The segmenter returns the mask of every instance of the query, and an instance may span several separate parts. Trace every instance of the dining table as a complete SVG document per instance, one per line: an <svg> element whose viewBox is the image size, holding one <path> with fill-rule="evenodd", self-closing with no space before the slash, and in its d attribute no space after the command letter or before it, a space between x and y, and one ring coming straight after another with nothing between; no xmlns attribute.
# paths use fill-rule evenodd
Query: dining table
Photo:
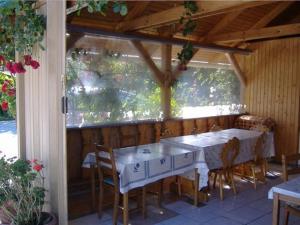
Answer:
<svg viewBox="0 0 300 225"><path fill-rule="evenodd" d="M234 137L238 138L240 142L240 150L239 154L233 163L236 165L244 163L253 160L254 155L253 153L253 149L257 139L263 133L260 131L239 129L233 128L218 131L202 133L200 134L190 135L161 139L160 143L164 143L184 149L188 149L195 152L195 168L197 168L200 175L199 178L199 191L202 188L207 186L208 180L208 174L210 170L217 169L222 167L222 162L220 156L224 144ZM275 155L274 140L274 136L272 132L268 132L266 136L266 140L263 149L262 156L265 158L269 158ZM194 179L194 173L190 172L185 173L184 176L189 179Z"/></svg>
<svg viewBox="0 0 300 225"><path fill-rule="evenodd" d="M272 225L279 225L280 219L280 206L281 202L284 202L288 204L293 204L298 206L299 208L300 204L300 175L299 177L292 179L288 181L275 186L270 189L268 193L268 197L269 199L273 199L273 218Z"/></svg>

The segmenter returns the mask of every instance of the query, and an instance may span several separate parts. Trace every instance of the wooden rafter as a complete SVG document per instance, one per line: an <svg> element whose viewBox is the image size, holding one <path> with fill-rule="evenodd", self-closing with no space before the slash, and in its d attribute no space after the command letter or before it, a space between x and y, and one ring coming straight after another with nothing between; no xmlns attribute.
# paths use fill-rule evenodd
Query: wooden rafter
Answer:
<svg viewBox="0 0 300 225"><path fill-rule="evenodd" d="M228 60L231 64L238 78L243 86L245 87L247 83L246 80L246 78L241 69L238 63L236 58L233 54L227 53L225 54Z"/></svg>
<svg viewBox="0 0 300 225"><path fill-rule="evenodd" d="M141 15L149 4L151 2L149 1L143 1L135 3L135 5L133 9L131 9L125 17L123 21L121 22L125 22L133 19L137 16ZM116 28L116 30L119 30L119 24Z"/></svg>
<svg viewBox="0 0 300 225"><path fill-rule="evenodd" d="M211 42L231 42L235 41L237 42L241 41L254 40L268 38L284 37L285 36L296 35L300 34L300 23L296 23L298 24L293 24L277 26L264 28L247 30L248 31L235 32L223 34L218 35L210 37Z"/></svg>
<svg viewBox="0 0 300 225"><path fill-rule="evenodd" d="M153 74L155 79L160 86L163 87L164 85L164 74L161 72L153 61L150 55L146 49L144 47L140 41L131 41L131 42L138 52L141 57L142 57L144 61L147 65Z"/></svg>
<svg viewBox="0 0 300 225"><path fill-rule="evenodd" d="M294 1L288 1L284 2L281 2L268 13L260 19L254 24L252 25L250 29L262 28L266 26L267 25L281 13L290 6L293 2ZM236 47L240 45L241 44L240 40L239 42L236 42L230 45L232 47ZM214 60L218 60L221 56L222 55L216 55L218 56L212 56L216 59Z"/></svg>
<svg viewBox="0 0 300 225"><path fill-rule="evenodd" d="M180 17L185 11L184 6L179 6L171 9L165 10L149 15L145 16L132 20L121 22L118 27L120 31L125 31L123 30L131 31L153 27L161 26L172 23L176 23L179 21ZM227 13L238 10L242 10L248 8L263 5L273 3L268 1L252 1L248 2L238 1L200 1L198 3L199 7L199 11L193 15L193 19L197 19L218 14Z"/></svg>
<svg viewBox="0 0 300 225"><path fill-rule="evenodd" d="M82 26L78 26L71 25L67 26L68 31L72 32L81 32L86 34L106 36L110 37L121 38L125 40L133 40L150 42L164 44L170 44L175 45L182 46L186 44L186 40L177 38L173 38L163 37L156 35L150 35L138 33L128 33L116 32L99 29L90 29ZM210 44L200 43L196 41L191 41L189 42L193 44L194 48L199 48L214 52L230 53L243 54L247 55L251 53L253 51L245 49L233 48L225 46Z"/></svg>

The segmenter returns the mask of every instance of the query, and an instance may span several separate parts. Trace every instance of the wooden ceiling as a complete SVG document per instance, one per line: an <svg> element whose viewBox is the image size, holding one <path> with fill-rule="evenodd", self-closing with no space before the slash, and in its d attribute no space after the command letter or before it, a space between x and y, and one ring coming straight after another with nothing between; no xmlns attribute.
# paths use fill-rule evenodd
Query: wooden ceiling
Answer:
<svg viewBox="0 0 300 225"><path fill-rule="evenodd" d="M197 27L193 33L186 37L182 36L179 26L179 19L183 12L183 1L127 1L128 14L123 17L110 11L104 16L99 13L88 14L86 7L82 9L79 17L71 8L67 9L68 15L67 21L68 25L72 25L99 30L103 30L124 33L132 33L149 34L159 36L163 35L163 31L167 28L174 38L193 40L202 43L216 44L233 47L246 47L245 43L267 39L281 38L291 36L300 36L300 2L296 1L197 1L200 10L192 17L197 23ZM223 54L204 51L198 51L193 59L215 63L227 63L227 59ZM158 54L155 50L152 54Z"/></svg>

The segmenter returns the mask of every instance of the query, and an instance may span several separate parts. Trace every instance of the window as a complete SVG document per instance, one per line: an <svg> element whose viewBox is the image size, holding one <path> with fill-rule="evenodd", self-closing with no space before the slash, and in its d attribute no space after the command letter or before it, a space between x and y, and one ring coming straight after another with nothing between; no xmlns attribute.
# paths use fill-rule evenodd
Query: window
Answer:
<svg viewBox="0 0 300 225"><path fill-rule="evenodd" d="M178 79L172 89L172 113L174 117L191 118L230 114L239 113L243 108L240 102L240 83L233 71L229 69L213 68L203 68L189 67Z"/></svg>
<svg viewBox="0 0 300 225"><path fill-rule="evenodd" d="M160 96L160 89L154 80L150 71L133 47L129 41L86 36L76 43L75 47L69 50L67 56L67 92L69 107L69 112L67 118L67 126L78 126L93 125L102 123L143 120L152 119L159 119L162 117ZM157 46L147 46L155 49Z"/></svg>

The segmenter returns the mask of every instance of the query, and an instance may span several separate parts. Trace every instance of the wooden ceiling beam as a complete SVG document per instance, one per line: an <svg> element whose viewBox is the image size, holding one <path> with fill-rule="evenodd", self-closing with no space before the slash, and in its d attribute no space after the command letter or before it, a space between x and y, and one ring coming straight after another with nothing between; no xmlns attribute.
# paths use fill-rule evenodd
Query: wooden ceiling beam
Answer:
<svg viewBox="0 0 300 225"><path fill-rule="evenodd" d="M156 81L161 87L164 87L164 75L156 65L153 61L150 55L146 49L144 47L140 41L136 41L132 40L131 42L132 44L135 48L139 54L143 59L144 61L147 65L153 74Z"/></svg>
<svg viewBox="0 0 300 225"><path fill-rule="evenodd" d="M129 10L128 14L127 14L122 22L128 21L133 19L137 16L141 15L147 7L149 5L150 1L143 1L139 2L135 3L135 4L133 8L134 9ZM118 30L118 26L117 25L116 30Z"/></svg>
<svg viewBox="0 0 300 225"><path fill-rule="evenodd" d="M252 29L245 31L238 32L234 32L223 34L218 35L210 37L210 41L213 42L237 42L244 41L261 39L270 38L274 38L287 36L300 34L300 23L295 24L283 25L277 26L264 28L256 29Z"/></svg>
<svg viewBox="0 0 300 225"><path fill-rule="evenodd" d="M67 30L71 32L81 32L87 34L103 36L110 37L119 38L125 40L131 40L151 42L155 43L168 44L182 46L186 44L186 40L184 39L175 38L171 37L163 37L156 35L149 35L138 33L126 33L110 31L97 29L91 29L84 27L80 26L68 25ZM227 53L245 54L246 55L250 54L252 52L251 50L235 48L228 47L219 45L211 44L200 43L196 41L190 41L191 44L193 44L194 48L199 48L204 49L207 51Z"/></svg>
<svg viewBox="0 0 300 225"><path fill-rule="evenodd" d="M246 78L241 69L238 63L236 58L233 54L229 53L227 53L225 54L228 60L232 66L235 72L235 73L243 86L244 87L246 86L247 82L246 83Z"/></svg>
<svg viewBox="0 0 300 225"><path fill-rule="evenodd" d="M179 22L180 16L184 14L185 10L184 6L179 6L170 9L161 11L150 15L140 17L133 20L122 22L118 25L119 31L131 31L153 27L156 27ZM252 1L248 2L240 1L200 1L198 3L199 11L193 14L193 19L197 19L206 17L218 14L227 13L235 11L258 6L273 3L270 1Z"/></svg>

